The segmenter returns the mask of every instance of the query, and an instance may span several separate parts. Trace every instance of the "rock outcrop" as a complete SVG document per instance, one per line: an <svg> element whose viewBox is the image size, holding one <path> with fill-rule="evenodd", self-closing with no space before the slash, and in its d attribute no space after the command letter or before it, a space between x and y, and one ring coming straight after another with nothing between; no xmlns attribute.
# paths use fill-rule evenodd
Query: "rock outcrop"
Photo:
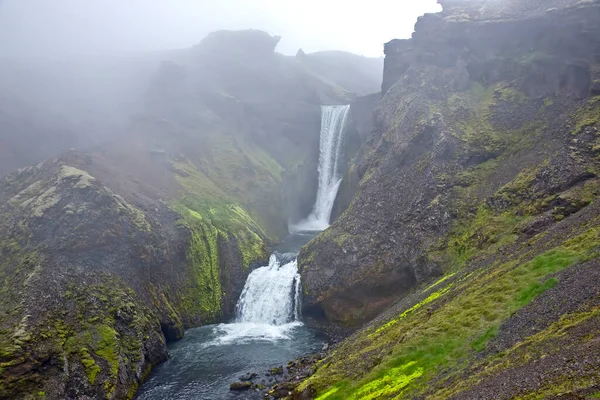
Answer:
<svg viewBox="0 0 600 400"><path fill-rule="evenodd" d="M336 349L296 391L295 398L360 399L403 398L550 398L593 398L599 391L597 288L585 284L598 261L600 213L596 200L600 190L597 140L600 127L600 100L595 89L600 64L600 3L596 1L446 1L443 12L420 18L412 39L387 43L382 101L376 106L373 133L359 151L353 166L360 182L352 202L333 225L301 250L299 261L304 284L304 313L318 323L360 329Z"/></svg>
<svg viewBox="0 0 600 400"><path fill-rule="evenodd" d="M385 95L375 111L375 135L360 151L351 172L358 175L346 181L361 180L359 189L348 209L333 226L305 248L299 259L304 272L307 312L323 313L333 323L354 325L367 321L390 305L416 284L441 273L445 264L431 254L447 246L445 242L457 218L465 216L455 207L475 207L528 167L533 167L566 146L560 128L568 122L568 116L557 113L573 113L591 93L600 43L596 25L598 9L590 2L560 11L553 10L525 19L513 19L462 21L447 13L425 15L419 21L412 39L387 43L383 91ZM466 199L456 187L473 187L473 178L464 183L465 176L493 166L497 178L482 183L472 197ZM463 12L487 2L458 2ZM576 184L587 167L579 167L572 178ZM521 152L523 160L516 160Z"/></svg>

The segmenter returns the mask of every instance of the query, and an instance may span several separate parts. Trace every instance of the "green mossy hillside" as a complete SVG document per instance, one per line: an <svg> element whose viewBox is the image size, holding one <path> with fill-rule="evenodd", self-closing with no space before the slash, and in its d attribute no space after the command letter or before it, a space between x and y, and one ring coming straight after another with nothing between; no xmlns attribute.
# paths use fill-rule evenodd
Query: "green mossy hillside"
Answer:
<svg viewBox="0 0 600 400"><path fill-rule="evenodd" d="M560 283L554 274L575 264L597 258L600 250L600 219L596 217L585 226L578 227L569 232L571 239L556 237L544 239L549 241L548 250L534 257L535 250L514 253L503 260L490 261L490 267L482 269L467 269L418 292L415 298L424 298L400 313L397 317L378 327L367 328L342 345L298 391L311 387L321 394L320 399L360 399L413 398L427 393L435 398L451 397L444 388L438 395L431 393L431 381L443 371L447 374L459 374L477 352L481 353L489 341L495 337L501 324L540 295ZM504 355L499 354L494 362L499 365ZM540 336L540 341L551 342L551 338ZM469 386L463 384L462 390Z"/></svg>
<svg viewBox="0 0 600 400"><path fill-rule="evenodd" d="M181 294L180 304L187 315L199 315L203 323L215 323L221 318L224 293L222 281L221 241L231 241L236 244L242 271L255 262L265 260L268 256L269 239L265 232L244 209L240 204L236 202L220 187L215 184L204 174L191 164L186 162L174 163L175 170L179 171L177 178L182 188L177 199L172 202L171 208L180 215L179 226L189 231L190 241L186 252L187 264L193 278L187 285L189 289Z"/></svg>
<svg viewBox="0 0 600 400"><path fill-rule="evenodd" d="M422 240L409 243L421 256L414 263L439 266L443 277L425 279L403 296L397 304L343 342L330 356L317 365L316 373L295 390L321 400L379 399L512 398L533 399L571 393L592 394L600 381L597 370L585 369L587 360L574 368L560 361L570 351L580 354L598 351L593 344L600 334L596 291L591 287L574 288L564 281L586 265L586 274L593 274L600 256L600 182L598 178L596 99L566 103L560 98L531 98L506 84L484 86L477 83L442 100L432 100L423 114L399 105L380 144L396 140L401 125L408 122L418 124L411 137L412 153L402 149L406 169L396 174L428 182L419 199L423 218L416 222L405 216L399 229L419 231L427 220L439 223ZM300 260L304 274L320 269L318 251L336 249L340 254L360 250L360 221L347 215L366 210L365 205L355 200L338 222L304 248ZM544 382L539 389L527 384L528 369L536 370L535 364L544 365L546 357L554 363L553 372L534 376ZM374 186L384 178L376 166L363 175L359 191L375 190ZM559 314L573 293L584 294L590 298ZM559 315L535 315L534 307L545 305ZM503 387L518 380L520 386L510 390ZM536 322L522 327L524 317ZM382 269L376 260L370 272ZM433 139L426 134L432 131L440 134ZM369 157L382 157L374 150ZM383 240L377 249L387 248Z"/></svg>

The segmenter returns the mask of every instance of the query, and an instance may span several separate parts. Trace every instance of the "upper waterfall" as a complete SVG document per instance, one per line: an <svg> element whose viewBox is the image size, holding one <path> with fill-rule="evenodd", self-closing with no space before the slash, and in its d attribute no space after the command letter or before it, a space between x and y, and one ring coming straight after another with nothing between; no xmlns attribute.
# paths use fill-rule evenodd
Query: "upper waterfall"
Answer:
<svg viewBox="0 0 600 400"><path fill-rule="evenodd" d="M344 134L349 113L350 105L342 105L340 106L321 106L322 114L320 138L320 151L318 171L318 187L316 199L312 212L306 219L295 225L290 227L290 231L322 231L329 226L332 211L339 187L343 178L342 161L342 153Z"/></svg>

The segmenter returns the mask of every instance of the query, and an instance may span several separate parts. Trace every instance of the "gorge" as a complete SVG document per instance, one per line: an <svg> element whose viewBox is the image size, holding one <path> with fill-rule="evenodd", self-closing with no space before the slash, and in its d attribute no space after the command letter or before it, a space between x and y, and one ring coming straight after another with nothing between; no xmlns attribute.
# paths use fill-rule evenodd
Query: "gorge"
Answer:
<svg viewBox="0 0 600 400"><path fill-rule="evenodd" d="M110 78L103 68L86 70L100 81L116 83L105 100L93 86L72 95L53 77L47 92L40 86L27 98L25 86L45 81L41 72L4 66L0 82L13 82L0 98L0 399L248 399L285 398L298 400L443 399L600 399L600 0L439 0L442 11L419 17L411 38L386 42L384 61L340 52L281 54L275 51L281 39L259 30L216 31L191 48L156 53L121 62L128 66ZM66 114L61 107L78 103L82 106ZM53 90L65 101L47 101Z"/></svg>
<svg viewBox="0 0 600 400"><path fill-rule="evenodd" d="M236 306L236 314L232 323L204 327L187 334L186 338L171 351L171 359L161 366L141 389L138 399L155 400L170 398L194 399L203 398L226 398L229 383L244 375L246 368L268 367L277 363L284 364L291 359L319 350L322 344L316 333L305 327L301 320L301 277L298 272L296 257L301 245L305 244L328 226L332 208L343 174L343 138L350 105L340 106L322 106L318 175L318 186L315 204L311 213L305 220L290 228L293 232L270 257L268 265L255 269L249 274ZM244 397L260 399L264 397L255 383L252 387L260 393ZM220 364L215 367L215 360L223 359ZM250 389L251 383L244 384L243 388ZM267 385L275 381L263 381Z"/></svg>

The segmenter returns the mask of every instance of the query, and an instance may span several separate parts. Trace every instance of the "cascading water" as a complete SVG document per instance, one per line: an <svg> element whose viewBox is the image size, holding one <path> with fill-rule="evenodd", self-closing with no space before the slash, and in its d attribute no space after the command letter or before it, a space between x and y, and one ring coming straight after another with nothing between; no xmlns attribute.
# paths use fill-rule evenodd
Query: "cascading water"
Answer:
<svg viewBox="0 0 600 400"><path fill-rule="evenodd" d="M321 231L326 229L329 225L332 210L343 176L341 163L344 134L349 113L350 105L340 106L322 106L322 115L320 139L320 153L318 171L318 186L316 200L311 214L304 220L290 227L291 232L314 231Z"/></svg>
<svg viewBox="0 0 600 400"><path fill-rule="evenodd" d="M299 290L300 276L297 269L297 262L294 260L282 266L276 255L271 255L268 266L256 269L248 277L236 308L238 322L242 323L246 322L263 323L273 325L282 325L298 320L299 298Z"/></svg>
<svg viewBox="0 0 600 400"><path fill-rule="evenodd" d="M277 248L266 266L254 270L249 274L236 307L236 319L231 323L205 326L188 330L182 340L169 345L169 360L154 371L148 382L143 385L136 400L153 400L174 399L189 400L212 399L237 400L241 399L256 400L264 399L264 393L251 390L241 395L228 389L230 384L240 380L250 372L263 373L271 368L284 365L291 360L303 355L313 353L322 348L323 342L316 332L300 322L301 283L297 268L296 258L300 247L314 237L315 233L301 233L288 236Z"/></svg>
<svg viewBox="0 0 600 400"><path fill-rule="evenodd" d="M313 211L307 219L291 229L294 233L290 234L278 247L267 265L253 271L249 274L236 307L236 318L233 323L205 326L187 331L184 339L170 346L170 360L158 368L137 396L137 400L161 400L167 398L190 400L214 398L234 400L240 398L229 390L229 384L238 379L249 370L255 371L281 365L301 355L318 351L323 343L312 330L301 323L301 281L296 259L299 249L321 231L328 227L332 209L342 178L341 165L344 129L350 106L323 106L317 196ZM264 398L262 394L252 391L243 398L254 399Z"/></svg>
<svg viewBox="0 0 600 400"><path fill-rule="evenodd" d="M287 339L290 330L300 325L300 276L297 269L296 254L272 254L268 265L257 269L249 274L236 307L236 321L231 324L222 324L217 327L221 332L221 336L216 340L215 344L261 340L269 340Z"/></svg>

